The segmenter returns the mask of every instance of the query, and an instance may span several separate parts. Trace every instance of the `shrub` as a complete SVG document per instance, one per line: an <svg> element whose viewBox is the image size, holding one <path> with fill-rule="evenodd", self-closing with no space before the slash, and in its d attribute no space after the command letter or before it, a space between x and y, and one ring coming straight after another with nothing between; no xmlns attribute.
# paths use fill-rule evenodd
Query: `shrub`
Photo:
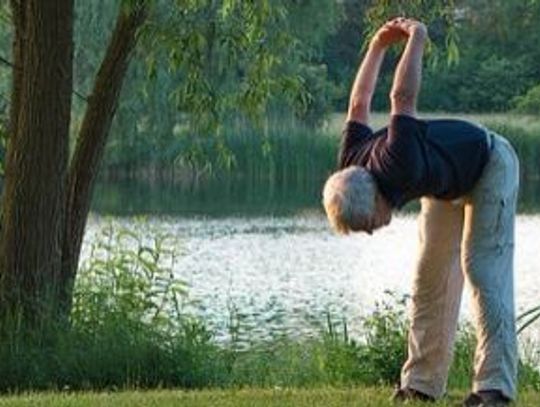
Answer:
<svg viewBox="0 0 540 407"><path fill-rule="evenodd" d="M516 97L513 101L514 107L516 112L526 114L536 114L540 113L540 84L529 89L524 95Z"/></svg>
<svg viewBox="0 0 540 407"><path fill-rule="evenodd" d="M172 273L177 253L178 243L169 235L156 231L148 236L149 223L139 224L139 230L131 230L115 224L106 225L98 234L90 250L90 257L81 267L75 291L71 325L67 327L52 323L43 330L30 332L18 330L15 320L0 338L0 390L18 391L28 389L99 389L131 386L144 387L169 386L198 387L224 381L219 376L224 370L219 366L221 350L212 341L212 336L203 323L186 312L182 306L187 300L187 285Z"/></svg>

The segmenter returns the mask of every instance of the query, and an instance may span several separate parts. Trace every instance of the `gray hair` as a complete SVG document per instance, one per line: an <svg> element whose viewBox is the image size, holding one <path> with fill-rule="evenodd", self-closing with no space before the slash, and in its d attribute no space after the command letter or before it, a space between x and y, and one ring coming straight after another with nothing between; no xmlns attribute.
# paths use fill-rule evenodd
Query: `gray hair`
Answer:
<svg viewBox="0 0 540 407"><path fill-rule="evenodd" d="M328 218L333 228L338 232L344 234L360 229L364 220L372 216L375 210L375 200L377 189L373 176L364 168L357 166L350 166L331 175L326 182L323 191L323 204Z"/></svg>

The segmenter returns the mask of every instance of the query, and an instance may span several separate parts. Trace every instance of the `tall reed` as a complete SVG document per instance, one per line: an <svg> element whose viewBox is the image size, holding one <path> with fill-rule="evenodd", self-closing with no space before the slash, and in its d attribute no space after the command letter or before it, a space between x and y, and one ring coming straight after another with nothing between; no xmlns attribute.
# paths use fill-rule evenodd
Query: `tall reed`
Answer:
<svg viewBox="0 0 540 407"><path fill-rule="evenodd" d="M167 147L145 158L131 160L127 151L126 160L121 163L106 163L102 176L103 184L120 179L145 181L149 186L156 186L165 191L169 185L180 186L183 194L196 200L201 193L208 197L214 190L218 190L221 196L235 202L250 200L254 204L276 200L296 207L293 197L300 197L301 205L313 207L319 206L321 186L325 179L336 167L336 159L343 119L341 115L331 116L327 125L321 128L311 128L290 117L269 117L260 125L254 126L240 119L233 119L223 124L216 137L204 137L194 136L181 128L167 143ZM508 138L515 147L520 158L522 180L520 210L537 210L540 191L540 121L528 116L506 115L461 115L427 114L426 117L456 117L482 123ZM387 123L387 115L374 114L374 129Z"/></svg>

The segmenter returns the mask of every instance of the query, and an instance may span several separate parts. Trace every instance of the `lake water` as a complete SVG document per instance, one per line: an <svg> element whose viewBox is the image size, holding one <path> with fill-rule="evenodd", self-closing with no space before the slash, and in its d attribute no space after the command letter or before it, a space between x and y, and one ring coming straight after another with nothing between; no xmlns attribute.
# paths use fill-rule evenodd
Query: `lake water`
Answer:
<svg viewBox="0 0 540 407"><path fill-rule="evenodd" d="M299 204L292 213L239 215L225 210L223 216L206 216L203 212L185 216L177 212L163 216L150 215L148 221L160 229L174 233L180 240L182 255L177 263L175 272L189 284L191 298L198 302L195 312L201 314L216 330L221 338L226 338L231 317L247 326L252 334L262 337L276 333L305 334L317 330L317 322L324 322L328 312L336 319L346 318L350 330L357 332L361 326L361 317L369 313L377 301L392 299L384 292L388 290L401 294L409 293L417 246L417 228L414 214L396 216L390 225L371 236L356 234L345 237L332 234L322 211L313 208L301 209ZM520 215L517 220L516 255L516 300L519 311L540 303L540 262L539 247L540 215ZM89 223L89 237L104 221L102 216L94 214ZM468 294L466 290L462 308L464 317L468 317ZM219 208L219 200L212 203L212 208ZM130 218L122 217L123 221L130 223Z"/></svg>

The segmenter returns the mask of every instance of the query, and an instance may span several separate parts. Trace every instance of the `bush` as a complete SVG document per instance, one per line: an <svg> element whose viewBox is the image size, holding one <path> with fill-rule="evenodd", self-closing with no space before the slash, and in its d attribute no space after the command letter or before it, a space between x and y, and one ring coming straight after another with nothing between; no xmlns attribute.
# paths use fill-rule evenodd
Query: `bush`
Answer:
<svg viewBox="0 0 540 407"><path fill-rule="evenodd" d="M516 112L526 114L538 114L540 111L540 85L536 85L527 91L524 95L516 97L513 102Z"/></svg>
<svg viewBox="0 0 540 407"><path fill-rule="evenodd" d="M465 49L463 57L459 64L455 66L439 66L426 69L423 81L421 94L419 100L421 110L428 111L467 112L502 112L510 110L514 105L514 99L531 86L532 78L530 64L526 57L511 59L495 55L486 55L476 50Z"/></svg>
<svg viewBox="0 0 540 407"><path fill-rule="evenodd" d="M363 366L363 370L368 380L375 380L374 384L378 382L388 384L399 382L400 372L401 367L406 357L406 343L408 328L406 312L407 295L400 298L390 292L386 292L390 299L376 304L375 311L364 319L365 342L361 354L361 362Z"/></svg>
<svg viewBox="0 0 540 407"><path fill-rule="evenodd" d="M528 180L537 180L540 173L540 129L530 130L513 125L501 123L487 123L488 127L507 138L511 143L515 149L520 160L521 166L521 174L523 179Z"/></svg>
<svg viewBox="0 0 540 407"><path fill-rule="evenodd" d="M42 330L29 332L19 329L15 320L6 328L4 320L4 335L0 337L0 390L17 391L29 389L99 389L131 386L144 387L171 386L196 387L206 386L223 381L219 376L224 370L219 367L221 350L212 341L212 336L203 323L185 312L182 305L187 299L187 286L172 273L179 243L169 235L156 231L147 239L149 224L141 224L138 230L129 230L120 226L110 224L101 230L90 249L90 258L82 265L76 286L70 327L66 327L52 322Z"/></svg>

